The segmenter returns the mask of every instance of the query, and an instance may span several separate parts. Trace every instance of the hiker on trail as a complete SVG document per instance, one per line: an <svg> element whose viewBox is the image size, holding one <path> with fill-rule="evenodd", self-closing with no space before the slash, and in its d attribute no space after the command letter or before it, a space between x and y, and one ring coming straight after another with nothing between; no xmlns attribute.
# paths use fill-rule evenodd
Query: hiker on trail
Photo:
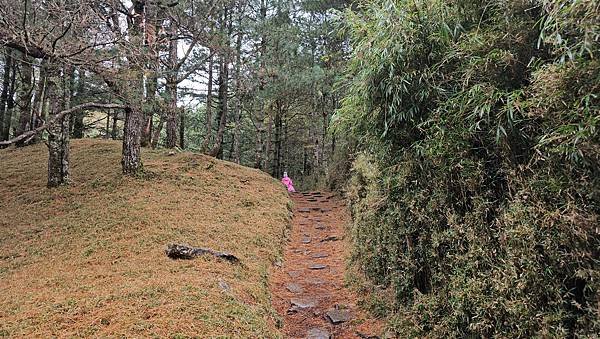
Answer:
<svg viewBox="0 0 600 339"><path fill-rule="evenodd" d="M288 176L287 172L284 172L283 177L281 181L287 188L288 192L292 192L291 193L295 192L295 189L293 185L292 179L288 177Z"/></svg>

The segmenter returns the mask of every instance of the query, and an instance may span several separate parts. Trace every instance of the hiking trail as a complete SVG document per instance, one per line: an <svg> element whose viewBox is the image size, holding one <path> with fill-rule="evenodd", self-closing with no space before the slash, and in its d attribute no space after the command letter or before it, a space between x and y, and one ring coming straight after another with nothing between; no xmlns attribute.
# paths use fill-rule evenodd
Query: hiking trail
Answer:
<svg viewBox="0 0 600 339"><path fill-rule="evenodd" d="M273 271L271 285L274 307L283 320L283 332L286 338L307 338L316 339L339 338L376 338L381 326L378 321L369 318L367 314L359 309L356 296L344 286L345 262L347 243L345 237L345 227L350 219L343 200L331 193L310 192L306 193L293 193L291 197L294 203L294 217L290 237L284 252L284 263Z"/></svg>

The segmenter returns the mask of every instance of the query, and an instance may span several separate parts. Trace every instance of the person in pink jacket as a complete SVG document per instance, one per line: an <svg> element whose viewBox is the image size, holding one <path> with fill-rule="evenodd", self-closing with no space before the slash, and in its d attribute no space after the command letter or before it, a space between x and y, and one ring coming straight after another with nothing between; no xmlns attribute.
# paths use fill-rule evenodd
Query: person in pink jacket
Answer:
<svg viewBox="0 0 600 339"><path fill-rule="evenodd" d="M294 188L292 179L288 177L287 172L284 172L283 177L281 181L287 188L288 192L295 192L295 188Z"/></svg>

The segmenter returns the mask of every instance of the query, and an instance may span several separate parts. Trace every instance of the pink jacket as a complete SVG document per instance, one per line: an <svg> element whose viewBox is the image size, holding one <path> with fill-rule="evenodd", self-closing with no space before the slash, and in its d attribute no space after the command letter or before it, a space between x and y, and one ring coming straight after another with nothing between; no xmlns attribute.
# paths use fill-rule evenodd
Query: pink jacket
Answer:
<svg viewBox="0 0 600 339"><path fill-rule="evenodd" d="M281 181L287 188L288 192L295 192L295 188L294 188L292 180L288 177L283 177Z"/></svg>

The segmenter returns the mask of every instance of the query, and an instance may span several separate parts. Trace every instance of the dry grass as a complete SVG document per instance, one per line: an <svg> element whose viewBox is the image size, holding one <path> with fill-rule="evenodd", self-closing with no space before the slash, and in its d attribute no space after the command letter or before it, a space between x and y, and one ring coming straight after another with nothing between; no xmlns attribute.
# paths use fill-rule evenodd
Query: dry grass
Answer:
<svg viewBox="0 0 600 339"><path fill-rule="evenodd" d="M200 155L181 153L167 158L164 151L143 150L146 178L132 179L120 175L120 143L110 141L80 140L72 144L72 171L74 182L72 186L51 190L45 189L47 152L44 145L0 151L0 336L75 337L200 337L204 338L253 337L279 337L268 289L268 268L281 254L284 233L289 222L289 198L279 183L261 172ZM172 261L164 255L165 245L171 242L184 243L235 253L244 265L234 265L211 258L201 258L191 261ZM220 282L228 283L230 291L222 290Z"/></svg>

